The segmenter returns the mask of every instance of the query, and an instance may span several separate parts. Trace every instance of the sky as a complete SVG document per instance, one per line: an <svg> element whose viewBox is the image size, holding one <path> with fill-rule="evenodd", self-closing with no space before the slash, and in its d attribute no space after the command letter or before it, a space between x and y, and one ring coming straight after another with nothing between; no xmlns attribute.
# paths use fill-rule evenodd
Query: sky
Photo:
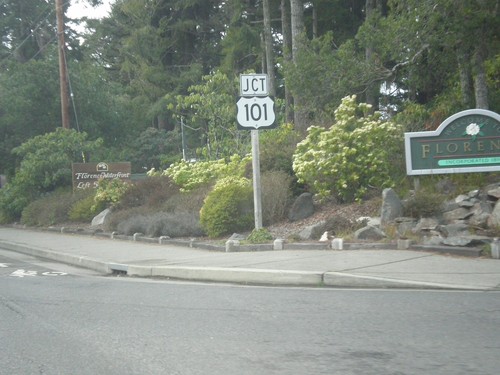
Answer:
<svg viewBox="0 0 500 375"><path fill-rule="evenodd" d="M116 1L114 0L103 0L103 5L99 7L95 8L89 5L87 1L83 0L74 0L71 2L75 3L67 10L66 16L70 18L79 18L83 17L94 18L99 18L103 17L107 15L110 9L110 5Z"/></svg>

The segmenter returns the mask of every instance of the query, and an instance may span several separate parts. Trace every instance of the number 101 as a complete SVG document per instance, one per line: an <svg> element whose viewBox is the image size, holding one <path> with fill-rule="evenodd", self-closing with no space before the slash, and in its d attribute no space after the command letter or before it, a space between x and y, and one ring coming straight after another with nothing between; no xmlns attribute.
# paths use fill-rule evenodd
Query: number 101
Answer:
<svg viewBox="0 0 500 375"><path fill-rule="evenodd" d="M248 121L252 120L255 121L259 121L263 118L264 120L268 120L268 112L267 105L266 103L262 104L259 104L255 103L250 105L248 104L244 104L246 119Z"/></svg>

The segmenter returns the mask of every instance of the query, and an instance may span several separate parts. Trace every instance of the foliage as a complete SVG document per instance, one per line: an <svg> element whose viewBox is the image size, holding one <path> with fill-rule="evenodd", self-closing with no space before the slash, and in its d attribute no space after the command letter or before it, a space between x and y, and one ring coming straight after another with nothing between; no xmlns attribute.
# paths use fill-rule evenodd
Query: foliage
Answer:
<svg viewBox="0 0 500 375"><path fill-rule="evenodd" d="M199 219L199 213L208 189L204 187L187 192L180 193L176 187L170 184L168 177L152 177L135 184L127 191L118 204L114 207L110 220L105 223L106 230L118 231L129 235L138 232L153 236L165 235L172 237L199 236L204 234ZM150 200L149 193L157 197Z"/></svg>
<svg viewBox="0 0 500 375"><path fill-rule="evenodd" d="M285 124L275 129L267 130L261 133L259 140L260 162L261 172L280 170L292 175L293 173L292 162L293 156L297 143L301 140L300 135L294 128L292 124Z"/></svg>
<svg viewBox="0 0 500 375"><path fill-rule="evenodd" d="M394 184L395 174L402 169L394 169L393 156L400 152L403 142L401 126L380 119L380 113L370 114L370 106L364 103L356 104L356 96L343 98L342 103L335 112L337 122L328 129L315 126L309 127L307 138L298 144L293 163L294 170L299 180L307 184L321 197L333 196L344 202L362 199L371 187L381 188L388 187Z"/></svg>
<svg viewBox="0 0 500 375"><path fill-rule="evenodd" d="M443 202L445 201L445 196L432 190L426 189L421 189L416 191L414 195L407 200L404 205L404 215L407 216L419 219L422 218L435 216L437 214L441 211Z"/></svg>
<svg viewBox="0 0 500 375"><path fill-rule="evenodd" d="M47 227L59 223L65 223L69 220L68 213L71 207L82 197L80 195L76 195L67 189L59 189L51 193L49 193L30 203L22 210L21 223L31 226L43 226Z"/></svg>
<svg viewBox="0 0 500 375"><path fill-rule="evenodd" d="M252 187L250 181L245 178L240 178L228 177L218 181L213 189L206 198L200 213L200 219L202 227L209 237L218 237L233 232L250 229L253 222L253 200Z"/></svg>
<svg viewBox="0 0 500 375"><path fill-rule="evenodd" d="M118 203L123 196L130 187L130 183L117 179L100 179L98 183L98 187L94 198L95 206L101 207L103 206L112 206Z"/></svg>
<svg viewBox="0 0 500 375"><path fill-rule="evenodd" d="M0 190L0 209L7 220L14 220L20 216L24 207L44 193L52 191L58 187L71 186L71 162L82 162L83 155L92 153L102 144L102 140L88 141L86 133L79 133L73 130L59 128L54 132L32 138L13 150L14 154L22 160L14 177L6 186Z"/></svg>
<svg viewBox="0 0 500 375"><path fill-rule="evenodd" d="M15 158L11 151L30 138L42 134L53 131L60 121L60 104L54 99L59 93L59 83L52 78L57 76L57 60L50 59L39 61L32 61L22 64L11 63L4 69L6 73L0 74L0 171L8 171L13 173L16 162Z"/></svg>
<svg viewBox="0 0 500 375"><path fill-rule="evenodd" d="M115 206L116 209L122 209L136 207L140 206L161 207L170 197L179 193L179 189L168 176L149 176L143 179L130 184Z"/></svg>
<svg viewBox="0 0 500 375"><path fill-rule="evenodd" d="M173 164L167 169L161 173L169 177L180 187L182 191L188 191L203 185L211 183L224 177L232 176L236 178L244 176L247 170L248 165L251 160L249 156L241 157L237 155L233 155L227 163L224 159L213 161L201 161L192 163L186 161L182 161ZM160 173L154 170L149 173L153 174Z"/></svg>
<svg viewBox="0 0 500 375"><path fill-rule="evenodd" d="M254 229L247 238L247 239L250 243L257 244L266 243L273 240L273 237L269 230L265 228L260 228L262 229Z"/></svg>
<svg viewBox="0 0 500 375"><path fill-rule="evenodd" d="M204 203L204 200L212 188L212 186L204 185L189 191L184 191L177 194L171 195L166 202L162 205L162 209L168 212L176 213L177 212L196 212L199 216L199 213Z"/></svg>
<svg viewBox="0 0 500 375"><path fill-rule="evenodd" d="M128 146L121 152L122 156L122 160L126 160L130 161L136 173L142 173L153 168L158 169L165 163L165 161L171 159L178 160L181 155L181 136L179 132L175 130L169 131L149 127L132 140Z"/></svg>
<svg viewBox="0 0 500 375"><path fill-rule="evenodd" d="M340 104L342 98L354 92L363 92L374 79L371 66L366 63L363 57L364 51L352 40L337 48L334 47L333 34L328 33L318 38L303 42L303 48L298 52L293 64L289 63L284 65L284 71L290 90L295 94L300 93L303 100L301 104L302 108L315 123L323 124L329 122L333 116L335 108Z"/></svg>
<svg viewBox="0 0 500 375"><path fill-rule="evenodd" d="M197 132L199 138L196 142L198 146L197 157L211 160L223 158L236 154L245 155L249 150L249 131L236 130L236 99L238 91L238 78L231 79L219 71L201 78L203 83L189 87L189 94L184 96L180 95L171 100L176 103L175 108L176 113L183 117L187 125L186 127ZM173 110L175 104L171 104L169 108Z"/></svg>
<svg viewBox="0 0 500 375"><path fill-rule="evenodd" d="M345 237L353 233L357 230L365 226L366 226L366 220L361 220L360 222L352 220L344 216L340 215L334 215L326 220L324 228L330 235L341 238L341 237Z"/></svg>
<svg viewBox="0 0 500 375"><path fill-rule="evenodd" d="M69 220L76 222L89 222L100 212L105 209L105 205L103 201L96 205L95 198L95 191L92 189L84 189L89 191L84 198L80 199L73 204L70 208L68 216Z"/></svg>
<svg viewBox="0 0 500 375"><path fill-rule="evenodd" d="M292 177L288 174L282 171L268 171L261 174L261 188L262 216L263 224L267 225L278 222L284 219L292 199L292 195L290 187L292 183Z"/></svg>
<svg viewBox="0 0 500 375"><path fill-rule="evenodd" d="M134 214L125 219L120 221L116 226L117 231L129 235L136 233L142 233L149 237L159 237L161 236L176 237L200 236L204 234L199 221L199 216L194 213L183 212L179 213L156 212L148 214Z"/></svg>

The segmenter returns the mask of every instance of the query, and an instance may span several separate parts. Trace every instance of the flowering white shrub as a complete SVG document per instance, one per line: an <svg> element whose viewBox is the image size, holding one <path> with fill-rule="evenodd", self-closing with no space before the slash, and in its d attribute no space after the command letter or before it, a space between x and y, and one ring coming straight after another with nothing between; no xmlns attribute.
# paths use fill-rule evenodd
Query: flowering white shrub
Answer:
<svg viewBox="0 0 500 375"><path fill-rule="evenodd" d="M293 169L299 181L308 185L321 197L334 196L344 202L359 200L365 195L369 187L386 188L394 185L393 177L399 172L394 170L394 159L401 158L401 153L403 141L403 130L402 126L386 121L381 120L379 113L370 114L370 105L363 103L357 104L355 95L343 99L341 104L335 112L336 123L327 129L312 125L308 130L308 136L298 144L293 159Z"/></svg>
<svg viewBox="0 0 500 375"><path fill-rule="evenodd" d="M230 158L229 163L223 159L212 161L200 161L192 163L186 161L182 161L173 164L160 174L169 176L181 189L181 191L189 191L195 188L216 180L226 177L231 176L235 178L244 176L247 165L251 162L251 156L242 157L235 155ZM156 171L150 171L149 174L154 175Z"/></svg>

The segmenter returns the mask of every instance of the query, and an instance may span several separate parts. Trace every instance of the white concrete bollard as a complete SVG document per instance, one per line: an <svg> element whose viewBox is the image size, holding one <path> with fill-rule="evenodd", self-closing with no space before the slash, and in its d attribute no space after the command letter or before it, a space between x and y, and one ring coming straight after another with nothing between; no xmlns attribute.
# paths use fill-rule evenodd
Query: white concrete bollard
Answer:
<svg viewBox="0 0 500 375"><path fill-rule="evenodd" d="M239 247L240 242L237 240L227 240L225 244L225 251L228 252L234 252L238 250L237 247Z"/></svg>
<svg viewBox="0 0 500 375"><path fill-rule="evenodd" d="M333 250L343 250L343 239L341 238L334 238L331 243L331 246Z"/></svg>
<svg viewBox="0 0 500 375"><path fill-rule="evenodd" d="M500 242L495 237L495 239L491 244L491 254L492 258L496 259L500 259Z"/></svg>
<svg viewBox="0 0 500 375"><path fill-rule="evenodd" d="M284 249L284 245L285 241L284 239L275 239L273 243L273 250L282 250Z"/></svg>

